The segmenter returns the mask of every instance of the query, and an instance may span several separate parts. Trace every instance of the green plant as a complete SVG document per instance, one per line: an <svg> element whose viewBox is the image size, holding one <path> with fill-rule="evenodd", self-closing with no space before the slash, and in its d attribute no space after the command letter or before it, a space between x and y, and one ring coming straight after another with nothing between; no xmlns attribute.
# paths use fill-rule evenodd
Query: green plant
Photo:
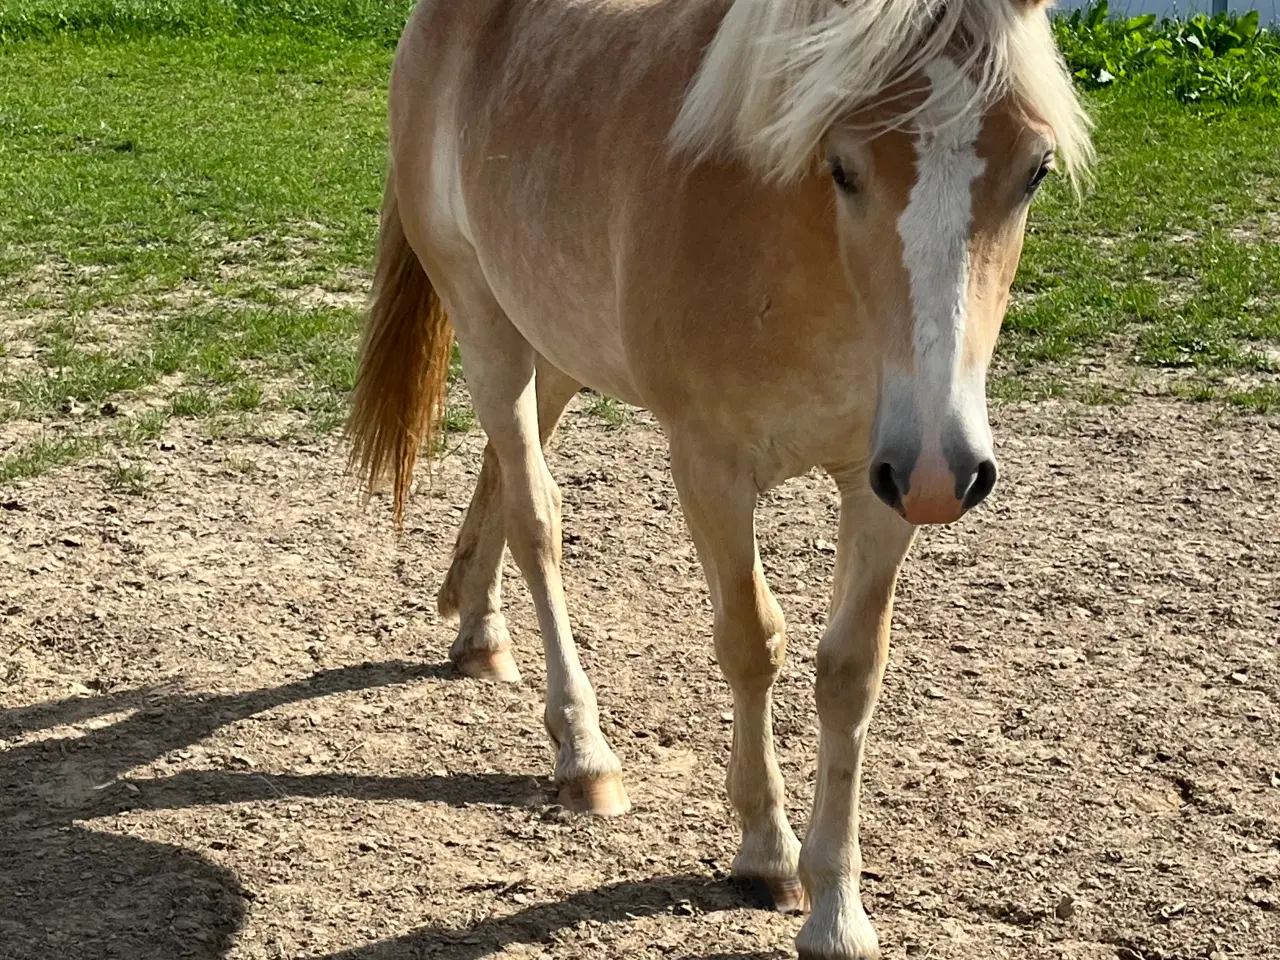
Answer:
<svg viewBox="0 0 1280 960"><path fill-rule="evenodd" d="M1058 45L1076 80L1088 89L1127 84L1170 95L1183 102L1212 101L1234 103L1280 104L1280 38L1261 27L1257 10L1244 14L1197 15L1185 20L1167 18L1158 20L1154 13L1126 19L1110 18L1107 0L1101 0L1055 20L1054 28Z"/></svg>
<svg viewBox="0 0 1280 960"><path fill-rule="evenodd" d="M256 410L261 406L263 394L261 385L256 382L250 381L234 386L227 399L227 404L231 409L239 411L251 411Z"/></svg>
<svg viewBox="0 0 1280 960"><path fill-rule="evenodd" d="M174 395L170 402L170 410L173 416L203 417L212 412L214 408L213 402L207 391L200 389L183 390Z"/></svg>
<svg viewBox="0 0 1280 960"><path fill-rule="evenodd" d="M450 403L446 409L444 419L444 431L448 434L455 434L466 433L474 429L477 424L477 419L472 408L464 403Z"/></svg>
<svg viewBox="0 0 1280 960"><path fill-rule="evenodd" d="M141 495L147 492L150 486L150 478L145 466L121 462L109 468L105 480L109 489L128 493L134 495Z"/></svg>
<svg viewBox="0 0 1280 960"><path fill-rule="evenodd" d="M589 412L600 419L608 426L615 429L624 425L631 418L628 408L615 399L604 395L594 394L587 407Z"/></svg>

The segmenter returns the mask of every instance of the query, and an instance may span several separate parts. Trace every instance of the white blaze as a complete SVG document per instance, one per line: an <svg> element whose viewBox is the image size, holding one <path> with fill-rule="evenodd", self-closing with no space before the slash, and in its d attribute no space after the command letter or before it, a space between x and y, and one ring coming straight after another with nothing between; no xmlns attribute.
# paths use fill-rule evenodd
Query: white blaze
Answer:
<svg viewBox="0 0 1280 960"><path fill-rule="evenodd" d="M924 68L933 88L919 116L915 146L917 161L916 180L897 226L902 243L914 315L914 348L917 381L934 399L945 402L955 385L966 323L969 268L968 243L972 220L972 182L983 173L985 162L975 153L983 115L973 102L977 89L971 78L948 58L940 58Z"/></svg>

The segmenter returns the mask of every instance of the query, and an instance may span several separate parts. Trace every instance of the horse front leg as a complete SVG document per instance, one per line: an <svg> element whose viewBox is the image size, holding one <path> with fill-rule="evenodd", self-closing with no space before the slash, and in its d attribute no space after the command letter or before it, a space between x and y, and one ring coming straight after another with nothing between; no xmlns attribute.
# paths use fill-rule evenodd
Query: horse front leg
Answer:
<svg viewBox="0 0 1280 960"><path fill-rule="evenodd" d="M771 709L772 687L784 661L786 644L783 616L764 579L756 546L753 517L758 494L751 473L707 448L677 435L672 437L672 470L682 506L709 584L714 610L714 638L717 660L732 691L734 707L732 742L726 788L742 827L742 844L732 866L734 875L763 884L778 910L797 910L804 901L797 874L799 843L788 822L784 805L784 784L774 752Z"/></svg>
<svg viewBox="0 0 1280 960"><path fill-rule="evenodd" d="M842 497L835 582L828 627L819 645L816 668L816 698L820 729L818 772L813 814L800 856L800 876L812 903L812 913L796 938L800 960L873 960L880 956L877 938L860 900L861 855L858 832L860 776L867 731L879 692L887 657L893 595L898 571L915 530L877 500L860 478L840 483Z"/></svg>

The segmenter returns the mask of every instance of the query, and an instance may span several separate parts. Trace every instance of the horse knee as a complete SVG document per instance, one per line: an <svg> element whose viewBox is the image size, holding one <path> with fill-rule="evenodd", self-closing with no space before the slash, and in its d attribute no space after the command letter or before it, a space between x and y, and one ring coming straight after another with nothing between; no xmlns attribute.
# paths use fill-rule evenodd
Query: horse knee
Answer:
<svg viewBox="0 0 1280 960"><path fill-rule="evenodd" d="M756 592L753 602L736 616L730 610L718 617L715 632L716 653L723 672L733 689L745 692L759 692L772 686L785 661L786 647L785 619L774 598L765 589Z"/></svg>
<svg viewBox="0 0 1280 960"><path fill-rule="evenodd" d="M824 726L833 730L850 733L865 725L871 715L878 692L881 675L881 665L875 650L861 651L845 648L834 648L821 644L816 657L816 705L819 718Z"/></svg>

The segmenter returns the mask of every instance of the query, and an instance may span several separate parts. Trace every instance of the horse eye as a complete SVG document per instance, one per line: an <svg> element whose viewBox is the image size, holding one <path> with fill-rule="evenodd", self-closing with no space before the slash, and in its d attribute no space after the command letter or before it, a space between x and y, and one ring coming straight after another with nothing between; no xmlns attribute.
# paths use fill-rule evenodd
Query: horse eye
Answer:
<svg viewBox="0 0 1280 960"><path fill-rule="evenodd" d="M1027 190L1028 194L1034 193L1052 169L1052 159L1045 159L1029 181Z"/></svg>
<svg viewBox="0 0 1280 960"><path fill-rule="evenodd" d="M851 195L857 193L857 187L853 178L847 173L840 160L834 159L830 161L830 170L832 179L838 188L843 192Z"/></svg>

